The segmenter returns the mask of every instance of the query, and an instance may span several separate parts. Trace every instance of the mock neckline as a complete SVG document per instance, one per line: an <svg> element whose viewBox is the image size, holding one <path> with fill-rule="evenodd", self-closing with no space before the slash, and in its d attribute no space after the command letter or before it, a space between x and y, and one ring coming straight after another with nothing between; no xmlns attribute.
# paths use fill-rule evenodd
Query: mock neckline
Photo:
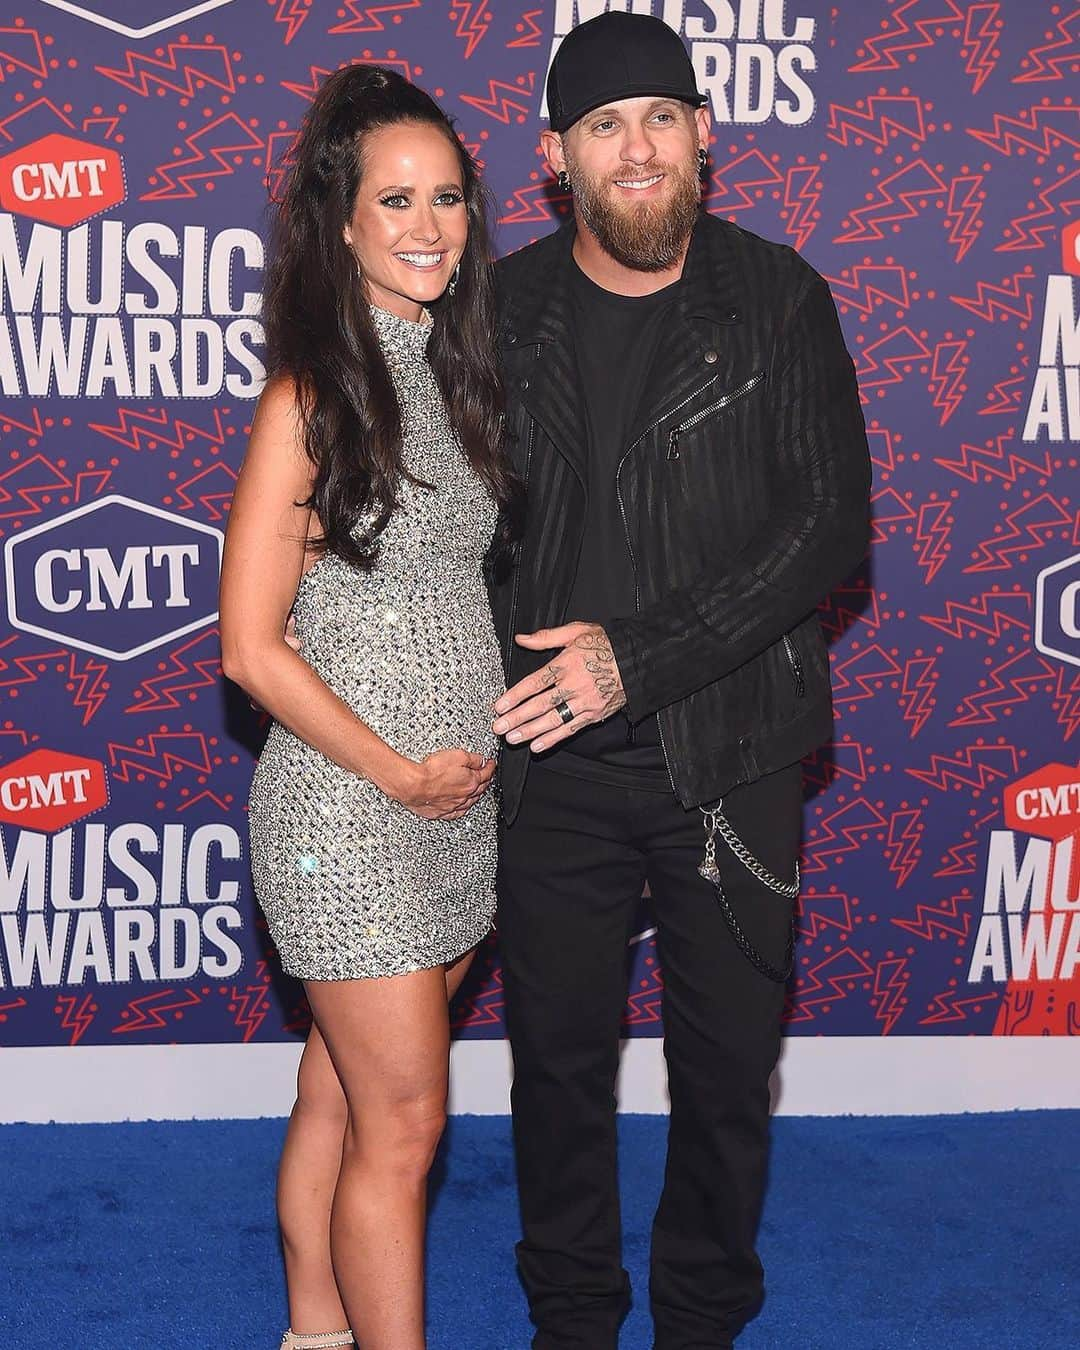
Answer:
<svg viewBox="0 0 1080 1350"><path fill-rule="evenodd" d="M370 311L377 331L384 336L397 336L413 343L422 350L426 345L433 329L433 319L429 310L422 308L420 320L416 321L404 318L379 306L369 305Z"/></svg>

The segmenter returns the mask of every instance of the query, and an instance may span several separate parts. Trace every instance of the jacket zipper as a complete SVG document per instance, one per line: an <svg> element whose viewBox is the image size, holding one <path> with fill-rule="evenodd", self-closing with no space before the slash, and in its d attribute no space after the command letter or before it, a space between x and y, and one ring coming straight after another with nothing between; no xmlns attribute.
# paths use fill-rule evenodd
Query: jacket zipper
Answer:
<svg viewBox="0 0 1080 1350"><path fill-rule="evenodd" d="M668 410L642 431L638 438L627 448L617 465L615 482L617 498L626 544L634 572L635 584L635 613L640 613L640 590L637 564L631 540L620 483L621 470L626 460L643 439L663 421L679 411L706 390L712 382L710 382L696 390L674 408ZM659 715L657 715L658 736L665 764L673 791L678 797L678 791L675 781Z"/></svg>
<svg viewBox="0 0 1080 1350"><path fill-rule="evenodd" d="M504 665L509 679L511 654L513 643L513 635L517 609L521 570L519 557L518 564L515 568L507 633L503 655ZM535 439L536 421L529 413L529 430L527 443L525 469L523 479L523 491L527 491Z"/></svg>
<svg viewBox="0 0 1080 1350"><path fill-rule="evenodd" d="M786 634L783 637L783 643L794 681L796 698L803 699L805 692L805 685L803 669L801 659L796 646L790 635Z"/></svg>
<svg viewBox="0 0 1080 1350"><path fill-rule="evenodd" d="M686 422L676 426L669 432L667 460L679 459L678 441L682 432L691 429L707 417L722 409L751 391L764 380L764 372L759 372L741 386L725 395L715 403L697 413Z"/></svg>

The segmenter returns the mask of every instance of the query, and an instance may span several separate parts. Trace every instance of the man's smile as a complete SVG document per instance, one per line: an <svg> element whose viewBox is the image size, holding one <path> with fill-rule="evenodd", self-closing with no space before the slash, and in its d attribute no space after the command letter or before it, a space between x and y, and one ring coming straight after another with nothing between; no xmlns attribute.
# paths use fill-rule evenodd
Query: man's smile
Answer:
<svg viewBox="0 0 1080 1350"><path fill-rule="evenodd" d="M664 174L656 174L646 178L626 178L613 180L618 187L635 191L644 191L661 182L664 177Z"/></svg>

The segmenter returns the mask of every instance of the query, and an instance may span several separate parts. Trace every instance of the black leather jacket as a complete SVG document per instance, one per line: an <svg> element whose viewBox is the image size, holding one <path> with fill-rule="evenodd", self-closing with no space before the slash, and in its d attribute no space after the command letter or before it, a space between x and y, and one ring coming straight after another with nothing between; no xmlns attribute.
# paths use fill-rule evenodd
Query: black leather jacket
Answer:
<svg viewBox="0 0 1080 1350"><path fill-rule="evenodd" d="M631 722L656 712L674 793L687 808L713 801L738 784L793 763L830 738L832 727L829 662L815 607L862 561L868 541L869 458L856 381L827 285L796 253L703 212L695 228L670 329L662 338L614 482L636 577L637 613L611 622L608 630L624 685ZM585 516L587 435L570 329L569 265L575 227L571 224L498 263L509 450L528 492L525 533L511 574L490 589L509 683L515 683L547 658L514 645L512 635L591 616L567 614ZM529 762L528 747L504 748L499 767L503 818L515 817Z"/></svg>

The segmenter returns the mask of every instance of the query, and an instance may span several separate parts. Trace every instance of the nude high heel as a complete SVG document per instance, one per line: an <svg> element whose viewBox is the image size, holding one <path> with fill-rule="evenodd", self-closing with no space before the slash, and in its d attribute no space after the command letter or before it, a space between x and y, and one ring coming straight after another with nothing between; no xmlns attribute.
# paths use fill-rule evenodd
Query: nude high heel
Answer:
<svg viewBox="0 0 1080 1350"><path fill-rule="evenodd" d="M279 1350L335 1350L339 1347L355 1346L355 1342L351 1330L323 1333L294 1333L290 1329L284 1333Z"/></svg>

